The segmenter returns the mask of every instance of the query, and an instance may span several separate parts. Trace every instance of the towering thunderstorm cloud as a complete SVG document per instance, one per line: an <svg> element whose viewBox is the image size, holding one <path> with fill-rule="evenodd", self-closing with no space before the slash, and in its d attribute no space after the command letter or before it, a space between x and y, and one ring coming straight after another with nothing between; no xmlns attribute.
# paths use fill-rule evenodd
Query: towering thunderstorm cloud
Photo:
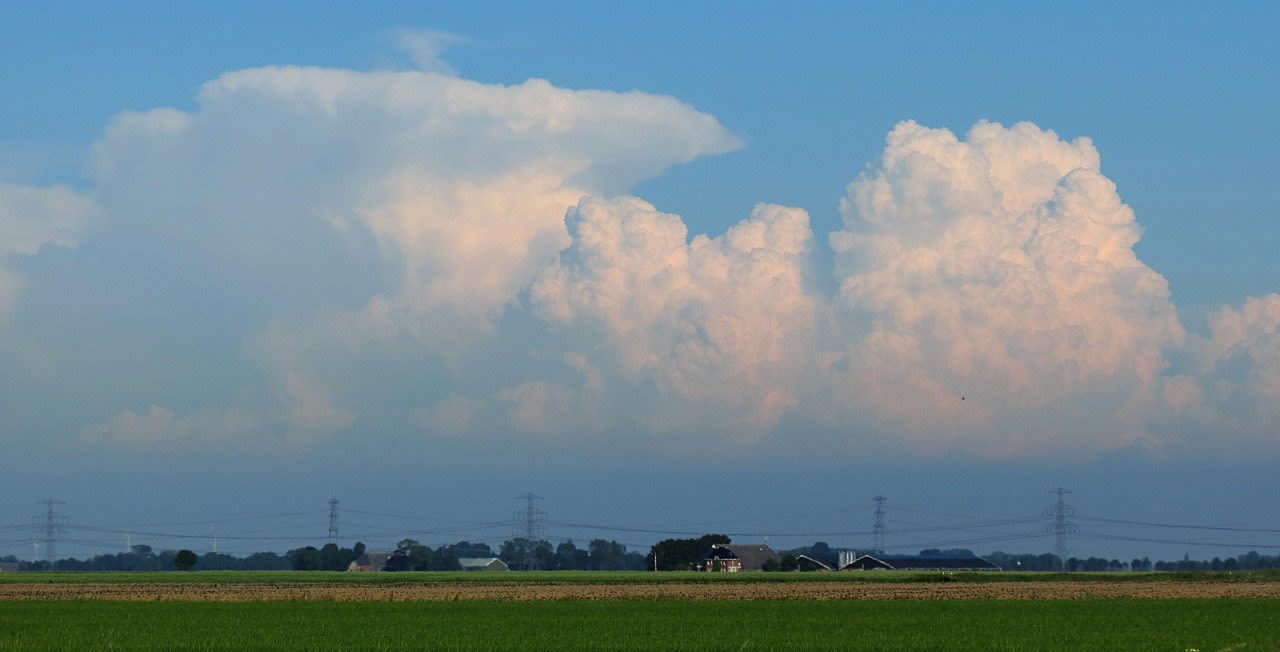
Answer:
<svg viewBox="0 0 1280 652"><path fill-rule="evenodd" d="M371 438L408 431L429 441L557 440L577 446L699 454L731 441L744 454L798 444L845 450L869 441L884 449L1022 457L1069 450L1085 454L1133 446L1168 452L1215 448L1272 449L1280 394L1280 294L1215 312L1205 335L1185 334L1165 279L1135 256L1141 230L1087 137L1068 141L1034 125L979 122L965 136L904 121L891 131L881 158L850 184L840 206L844 228L816 241L804 209L763 204L723 234L692 234L682 219L627 193L669 167L743 146L718 120L668 96L556 88L542 79L506 86L460 80L437 56L445 41L418 38L422 71L390 73L276 66L228 73L202 87L195 110L160 109L117 116L93 150L92 194L59 187L0 186L0 357L0 381L55 392L96 373L99 390L66 412L61 439L98 445L246 449L311 446L320 438ZM68 304L105 339L89 349L35 325L63 315ZM828 243L835 253L835 294L816 290L814 251ZM38 416L14 396L0 428L16 432ZM127 367L136 382L108 382Z"/></svg>

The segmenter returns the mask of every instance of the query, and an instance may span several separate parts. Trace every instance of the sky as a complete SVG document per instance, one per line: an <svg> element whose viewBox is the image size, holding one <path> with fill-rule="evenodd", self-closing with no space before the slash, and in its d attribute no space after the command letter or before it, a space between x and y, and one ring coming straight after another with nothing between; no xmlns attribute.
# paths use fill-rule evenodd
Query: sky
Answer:
<svg viewBox="0 0 1280 652"><path fill-rule="evenodd" d="M867 546L873 495L889 496L891 545L969 543L978 550L1045 551L1052 545L1034 520L1064 485L1083 517L1254 530L1195 530L1081 520L1081 554L1212 557L1276 542L1280 399L1280 190L1271 178L1280 165L1280 50L1272 39L1280 14L1273 2L1213 7L1116 3L865 6L817 3L570 3L403 7L388 2L319 10L309 3L208 5L51 3L0 8L0 253L0 554L30 554L29 521L42 497L58 498L71 524L90 524L59 550L86 555L114 545L125 528L189 534L219 527L250 549L325 532L329 495L353 509L347 531L385 546L406 529L435 544L461 538L502 540L519 493L539 493L552 537L613 536L641 549L668 531L730 531L779 543ZM892 536L893 525L938 532L930 542Z"/></svg>

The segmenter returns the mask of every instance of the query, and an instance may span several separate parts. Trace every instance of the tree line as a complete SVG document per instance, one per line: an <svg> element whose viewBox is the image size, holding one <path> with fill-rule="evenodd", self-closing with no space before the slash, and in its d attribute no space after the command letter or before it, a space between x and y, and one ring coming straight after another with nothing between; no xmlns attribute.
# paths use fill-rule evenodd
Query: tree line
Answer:
<svg viewBox="0 0 1280 652"><path fill-rule="evenodd" d="M613 540L594 539L581 549L571 540L561 542L553 548L550 542L543 540L532 543L521 538L505 541L496 552L486 543L462 541L433 548L406 537L397 544L384 566L385 571L436 571L461 570L459 558L499 558L512 569L563 570L641 570L645 568L643 554L626 550L626 546ZM343 571L369 551L364 543L358 541L349 549L330 542L320 547L307 546L290 550L284 553L260 552L241 557L213 552L198 554L186 549L157 551L145 544L134 545L128 552L96 555L84 559L68 558L57 560L53 565L54 570L71 571L247 570ZM49 562L21 560L10 555L0 558L0 563L13 564L21 571L49 570Z"/></svg>
<svg viewBox="0 0 1280 652"><path fill-rule="evenodd" d="M709 534L694 538L667 538L653 545L647 555L627 550L625 545L611 540L593 539L580 549L571 539L555 545L546 540L530 541L519 537L503 542L496 551L485 543L463 541L432 548L412 539L400 540L386 563L385 571L425 571L460 570L460 558L499 558L513 570L693 570L713 544L731 544L731 538L722 534ZM211 570L266 570L343 571L368 551L364 543L358 542L348 549L331 542L320 547L306 546L283 553L259 552L242 557L216 552L197 554L189 550L156 550L145 544L135 545L127 552L57 560L52 569L63 571L162 571L180 569ZM1253 551L1234 557L1193 560L1186 554L1181 560L1153 561L1145 557L1126 561L1096 557L1067 559L1064 567L1069 571L1233 571L1280 569L1280 555L1270 556ZM780 559L765 568L771 571L817 570L816 566L803 561L802 555L835 569L838 562L838 551L820 540L811 545L780 551ZM1059 571L1064 563L1054 554L1013 554L997 551L983 558L1008 571ZM0 562L22 571L49 570L47 561L28 561L9 555L0 558ZM963 548L946 550L922 549L921 556L963 557L976 555Z"/></svg>

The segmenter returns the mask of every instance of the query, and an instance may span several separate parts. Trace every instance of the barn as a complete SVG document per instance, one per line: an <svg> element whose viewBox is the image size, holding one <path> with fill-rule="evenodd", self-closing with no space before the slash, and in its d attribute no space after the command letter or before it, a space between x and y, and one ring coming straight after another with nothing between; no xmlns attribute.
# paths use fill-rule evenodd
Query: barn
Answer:
<svg viewBox="0 0 1280 652"><path fill-rule="evenodd" d="M969 557L904 556L882 556L880 560L890 565L896 570L940 570L963 571L999 571L1000 567L988 561L975 556Z"/></svg>
<svg viewBox="0 0 1280 652"><path fill-rule="evenodd" d="M796 557L798 570L803 571L832 571L831 567L819 560L803 554Z"/></svg>
<svg viewBox="0 0 1280 652"><path fill-rule="evenodd" d="M840 571L861 570L894 570L893 566L877 558L867 555L862 555L857 557L840 567Z"/></svg>
<svg viewBox="0 0 1280 652"><path fill-rule="evenodd" d="M387 562L392 556L393 552L366 552L350 563L347 569L348 572L378 572L384 569Z"/></svg>
<svg viewBox="0 0 1280 652"><path fill-rule="evenodd" d="M936 570L963 571L981 571L1000 570L1000 567L986 560L976 557L900 556L883 556L878 558L863 554L840 568L842 570Z"/></svg>
<svg viewBox="0 0 1280 652"><path fill-rule="evenodd" d="M510 570L507 564L497 557L491 557L487 558L458 558L461 569L465 571L508 571Z"/></svg>

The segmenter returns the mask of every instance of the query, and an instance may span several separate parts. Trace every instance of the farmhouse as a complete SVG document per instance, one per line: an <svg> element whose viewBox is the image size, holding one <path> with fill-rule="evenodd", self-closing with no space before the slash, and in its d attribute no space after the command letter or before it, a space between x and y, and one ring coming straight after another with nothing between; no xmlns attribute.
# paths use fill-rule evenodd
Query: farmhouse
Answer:
<svg viewBox="0 0 1280 652"><path fill-rule="evenodd" d="M714 544L698 563L697 567L699 571L714 572L744 572L761 571L768 560L778 560L778 555L766 544Z"/></svg>
<svg viewBox="0 0 1280 652"><path fill-rule="evenodd" d="M488 558L457 558L462 570L467 571L510 571L508 565L500 559L495 557Z"/></svg>
<svg viewBox="0 0 1280 652"><path fill-rule="evenodd" d="M387 562L392 556L393 552L367 552L350 563L347 569L348 572L378 572L384 569Z"/></svg>

